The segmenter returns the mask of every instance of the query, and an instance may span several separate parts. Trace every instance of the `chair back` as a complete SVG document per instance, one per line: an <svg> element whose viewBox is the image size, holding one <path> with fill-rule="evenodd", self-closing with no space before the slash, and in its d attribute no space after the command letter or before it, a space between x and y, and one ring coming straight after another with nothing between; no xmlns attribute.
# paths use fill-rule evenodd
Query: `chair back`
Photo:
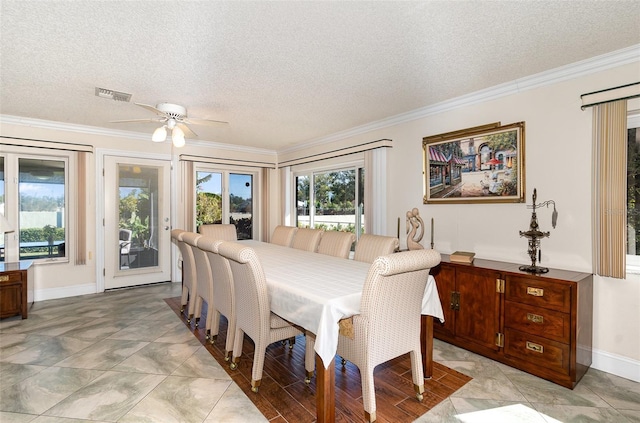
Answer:
<svg viewBox="0 0 640 423"><path fill-rule="evenodd" d="M269 322L271 313L266 280L263 269L254 250L250 247L234 242L224 242L217 247L220 255L228 260L233 276L233 282L236 305L236 325L254 340L261 339L268 339L269 333L269 324L261 324L261 322Z"/></svg>
<svg viewBox="0 0 640 423"><path fill-rule="evenodd" d="M349 258L351 247L355 239L355 234L349 232L335 231L325 231L321 237L317 252L322 254L344 258Z"/></svg>
<svg viewBox="0 0 640 423"><path fill-rule="evenodd" d="M237 233L235 225L231 224L204 224L199 227L199 233L204 236L212 238L217 240L232 241L237 241Z"/></svg>
<svg viewBox="0 0 640 423"><path fill-rule="evenodd" d="M233 288L233 278L231 268L228 260L219 254L219 247L224 241L204 236L198 239L198 247L207 255L213 278L213 299L216 309L226 317L228 321L235 317L235 304Z"/></svg>
<svg viewBox="0 0 640 423"><path fill-rule="evenodd" d="M354 256L354 260L371 263L379 256L383 255L387 255L392 253L399 248L399 239L394 237L366 234L361 236L356 245Z"/></svg>
<svg viewBox="0 0 640 423"><path fill-rule="evenodd" d="M183 260L183 284L190 288L196 283L196 267L195 258L191 246L187 244L187 240L190 240L194 244L196 239L202 235L200 235L192 232L184 231L178 235L178 244Z"/></svg>
<svg viewBox="0 0 640 423"><path fill-rule="evenodd" d="M270 243L279 245L287 247L291 247L295 234L298 229L297 227L292 227L280 225L277 225L274 230L271 237Z"/></svg>
<svg viewBox="0 0 640 423"><path fill-rule="evenodd" d="M295 233L291 247L296 249L314 252L316 252L319 244L323 235L323 231L319 229L303 228L299 228Z"/></svg>
<svg viewBox="0 0 640 423"><path fill-rule="evenodd" d="M369 321L368 339L380 339L395 340L387 343L400 347L405 342L401 339L411 339L409 333L419 336L420 330L420 318L422 307L422 300L430 269L440 263L441 258L440 253L434 250L428 249L401 252L378 257L371 265L364 284L360 310L362 318Z"/></svg>
<svg viewBox="0 0 640 423"><path fill-rule="evenodd" d="M188 232L182 235L183 240L185 243L191 250L194 259L195 267L195 276L197 279L196 287L194 295L200 296L208 303L213 300L213 286L211 269L208 258L205 252L198 247L198 241L204 237L200 234L191 232ZM199 313L196 313L197 317L199 317Z"/></svg>
<svg viewBox="0 0 640 423"><path fill-rule="evenodd" d="M189 285L195 271L195 264L191 250L185 243L182 239L182 235L188 231L180 229L173 229L171 232L171 236L174 242L175 242L179 249L182 262L183 280L184 284L188 281Z"/></svg>

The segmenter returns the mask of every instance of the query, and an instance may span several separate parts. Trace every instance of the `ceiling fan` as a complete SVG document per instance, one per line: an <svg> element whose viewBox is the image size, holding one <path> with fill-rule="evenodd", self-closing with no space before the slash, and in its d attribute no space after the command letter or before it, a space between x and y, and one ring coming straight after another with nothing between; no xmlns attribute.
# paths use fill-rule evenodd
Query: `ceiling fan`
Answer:
<svg viewBox="0 0 640 423"><path fill-rule="evenodd" d="M173 144L177 147L181 147L185 145L185 136L189 138L197 137L197 134L190 129L187 124L216 126L229 124L226 122L207 119L188 117L186 108L180 105L168 103L160 103L155 106L138 103L133 103L158 115L158 117L145 119L136 119L111 121L111 123L151 122L158 122L163 124L155 130L152 136L152 141L157 142L162 142L166 140L168 130L171 132Z"/></svg>

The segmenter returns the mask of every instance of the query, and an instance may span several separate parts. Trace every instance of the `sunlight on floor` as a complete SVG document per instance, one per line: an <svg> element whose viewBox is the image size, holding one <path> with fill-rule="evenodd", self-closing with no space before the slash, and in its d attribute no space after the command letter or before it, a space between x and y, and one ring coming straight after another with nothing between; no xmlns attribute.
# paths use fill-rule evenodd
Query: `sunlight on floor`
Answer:
<svg viewBox="0 0 640 423"><path fill-rule="evenodd" d="M517 404L491 409L456 415L457 419L465 423L511 423L515 422L524 423L563 423L540 412L538 412L522 404Z"/></svg>

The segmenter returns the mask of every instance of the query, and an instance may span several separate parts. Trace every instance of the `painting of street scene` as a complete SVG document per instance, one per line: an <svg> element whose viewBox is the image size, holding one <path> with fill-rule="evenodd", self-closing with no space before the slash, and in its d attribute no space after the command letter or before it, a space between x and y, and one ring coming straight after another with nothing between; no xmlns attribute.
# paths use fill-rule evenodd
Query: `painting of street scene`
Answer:
<svg viewBox="0 0 640 423"><path fill-rule="evenodd" d="M458 131L449 136L445 134L423 138L425 191L424 203L468 202L524 202L523 160L524 142L524 122L520 122L502 127L498 123L487 129L472 128L467 131Z"/></svg>

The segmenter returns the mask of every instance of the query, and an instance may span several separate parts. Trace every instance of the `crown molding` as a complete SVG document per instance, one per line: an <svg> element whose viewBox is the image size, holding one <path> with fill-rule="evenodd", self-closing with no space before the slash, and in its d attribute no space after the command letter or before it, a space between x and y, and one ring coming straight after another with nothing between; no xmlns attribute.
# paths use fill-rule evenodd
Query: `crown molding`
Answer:
<svg viewBox="0 0 640 423"><path fill-rule="evenodd" d="M51 130L55 130L94 135L116 137L122 138L122 137L144 141L150 141L150 134L131 131L117 130L112 129L60 122L0 114L0 124L10 124ZM274 150L264 149L256 147L240 146L231 144L200 140L186 140L187 145L192 146L250 153L277 156L277 152Z"/></svg>
<svg viewBox="0 0 640 423"><path fill-rule="evenodd" d="M149 140L149 135L136 132L117 130L112 130L104 128L75 124L66 123L39 119L16 116L8 115L0 115L0 124L10 124L22 126L26 126L43 129L65 131L86 134L104 136L124 137L142 140Z"/></svg>
<svg viewBox="0 0 640 423"><path fill-rule="evenodd" d="M279 151L280 154L289 153L355 136L368 132L400 124L456 109L518 93L531 89L537 88L584 76L616 67L640 61L640 44L632 46L529 76L481 90L428 106L359 126L324 137L310 140Z"/></svg>

